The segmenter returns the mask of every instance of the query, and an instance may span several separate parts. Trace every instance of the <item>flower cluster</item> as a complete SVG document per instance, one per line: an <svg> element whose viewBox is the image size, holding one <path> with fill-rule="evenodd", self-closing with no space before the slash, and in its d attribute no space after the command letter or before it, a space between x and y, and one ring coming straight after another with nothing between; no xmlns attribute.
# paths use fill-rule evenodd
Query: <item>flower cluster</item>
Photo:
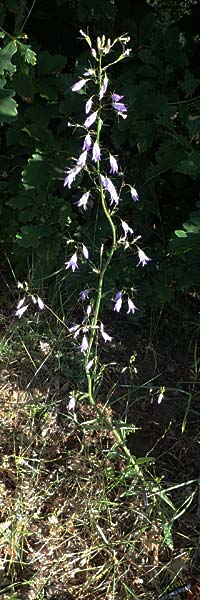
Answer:
<svg viewBox="0 0 200 600"><path fill-rule="evenodd" d="M97 44L95 49L89 36L81 31L82 35L89 46L92 57L95 62L94 68L91 67L83 73L83 77L72 85L71 90L76 93L84 89L88 91L92 83L92 91L85 103L85 118L82 127L84 134L81 152L79 156L71 167L67 169L64 185L70 189L79 174L84 171L89 174L90 185L75 202L78 208L87 211L91 203L90 198L94 197L95 190L99 194L102 210L111 227L112 245L108 255L103 262L104 248L101 244L100 256L101 269L93 267L93 272L99 274L99 282L96 293L97 297L96 302L90 302L90 290L87 288L81 292L80 298L83 303L88 302L85 311L85 316L80 325L74 324L69 330L75 339L82 333L82 340L80 344L80 350L85 356L87 371L92 367L94 361L90 359L95 333L99 332L105 342L112 342L112 337L104 330L104 325L99 318L104 276L114 253L120 245L124 243L124 248L130 247L133 252L135 248L139 262L135 265L144 267L151 260L137 244L141 236L135 236L132 227L124 220L120 218L120 225L123 231L121 237L117 235L117 226L114 221L114 217L122 202L121 191L126 185L133 201L138 203L139 199L137 189L122 179L121 185L116 184L116 178L122 177L117 157L109 150L103 148L100 138L103 125L102 116L102 109L110 105L117 117L127 118L128 109L124 99L124 95L110 91L110 81L108 75L109 68L130 54L130 49L126 48L129 38L125 36L120 37L112 43L110 39L106 40L105 36L97 39ZM127 314L133 314L138 310L133 301L125 291L120 291L115 294L113 310L118 313L122 308L124 294L127 304ZM77 247L72 256L65 264L65 269L70 269L74 272L79 269ZM116 43L121 43L122 51L120 55L110 63L106 62L106 57ZM86 246L82 243L82 255L85 260L89 260L89 253ZM94 85L98 86L97 93L94 93ZM102 64L105 57L105 65Z"/></svg>

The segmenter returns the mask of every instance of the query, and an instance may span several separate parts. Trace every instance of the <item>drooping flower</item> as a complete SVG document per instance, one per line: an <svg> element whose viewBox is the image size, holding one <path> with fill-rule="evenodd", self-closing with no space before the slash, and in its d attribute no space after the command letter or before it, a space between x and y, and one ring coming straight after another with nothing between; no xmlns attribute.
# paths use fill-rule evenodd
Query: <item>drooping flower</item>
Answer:
<svg viewBox="0 0 200 600"><path fill-rule="evenodd" d="M40 310L43 310L45 305L44 304L44 303L40 297L38 295L37 299L37 303Z"/></svg>
<svg viewBox="0 0 200 600"><path fill-rule="evenodd" d="M88 260L89 256L89 253L87 248L83 243L82 245L82 249L83 255L86 260Z"/></svg>
<svg viewBox="0 0 200 600"><path fill-rule="evenodd" d="M81 79L71 86L71 90L74 92L78 91L83 88L85 84L87 81L87 79Z"/></svg>
<svg viewBox="0 0 200 600"><path fill-rule="evenodd" d="M122 292L117 292L116 296L115 294L114 302L115 302L113 310L117 312L120 312L122 305Z"/></svg>
<svg viewBox="0 0 200 600"><path fill-rule="evenodd" d="M120 102L120 100L122 100L124 96L121 96L117 94L113 94L112 97L113 104L113 108L118 112L116 113L124 118L128 117L127 116L127 108L124 103Z"/></svg>
<svg viewBox="0 0 200 600"><path fill-rule="evenodd" d="M112 93L112 98L113 102L118 102L125 97L123 95L113 94Z"/></svg>
<svg viewBox="0 0 200 600"><path fill-rule="evenodd" d="M67 405L67 409L69 412L74 411L75 407L75 398L73 394L70 394L69 397L69 401Z"/></svg>
<svg viewBox="0 0 200 600"><path fill-rule="evenodd" d="M90 134L88 133L84 139L83 146L83 150L85 150L89 151L92 143L92 140Z"/></svg>
<svg viewBox="0 0 200 600"><path fill-rule="evenodd" d="M85 289L81 291L79 295L80 295L81 299L84 301L87 299L89 299L89 294L90 290L89 289Z"/></svg>
<svg viewBox="0 0 200 600"><path fill-rule="evenodd" d="M86 193L82 195L78 202L74 203L79 207L83 207L84 210L88 209L87 208L87 204L90 192L86 192Z"/></svg>
<svg viewBox="0 0 200 600"><path fill-rule="evenodd" d="M88 349L88 341L86 335L84 335L82 341L81 346L80 348L81 352L86 353Z"/></svg>
<svg viewBox="0 0 200 600"><path fill-rule="evenodd" d="M85 108L85 113L88 114L91 110L93 101L92 100L92 96L91 99L90 97L86 103Z"/></svg>
<svg viewBox="0 0 200 600"><path fill-rule="evenodd" d="M64 188L67 185L70 190L72 184L76 178L81 169L81 167L77 166L76 167L69 169L66 177L64 181Z"/></svg>
<svg viewBox="0 0 200 600"><path fill-rule="evenodd" d="M133 202L137 202L139 199L138 193L137 193L136 189L130 186L131 193L132 199L135 201Z"/></svg>
<svg viewBox="0 0 200 600"><path fill-rule="evenodd" d="M128 233L133 234L134 234L134 233L131 227L129 227L129 226L125 221L121 221L121 225L124 231L124 238L122 239L126 239L128 234Z"/></svg>
<svg viewBox="0 0 200 600"><path fill-rule="evenodd" d="M127 314L131 313L134 314L136 310L138 310L137 308L129 297L128 298L128 307Z"/></svg>
<svg viewBox="0 0 200 600"><path fill-rule="evenodd" d="M102 184L105 189L109 192L111 199L111 203L115 203L117 205L119 202L119 198L115 187L110 179L106 176L100 175Z"/></svg>
<svg viewBox="0 0 200 600"><path fill-rule="evenodd" d="M117 102L113 102L113 107L117 112L119 114L123 113L127 113L127 109L124 103Z"/></svg>
<svg viewBox="0 0 200 600"><path fill-rule="evenodd" d="M81 168L83 168L85 166L87 158L87 150L84 150L80 155L77 161L77 166Z"/></svg>
<svg viewBox="0 0 200 600"><path fill-rule="evenodd" d="M72 268L73 273L77 268L78 270L77 257L77 253L75 252L72 256L70 260L66 263L65 264L65 268L67 269Z"/></svg>
<svg viewBox="0 0 200 600"><path fill-rule="evenodd" d="M95 121L97 117L98 111L94 111L96 112L90 114L86 119L84 123L84 127L87 128L89 128Z"/></svg>
<svg viewBox="0 0 200 600"><path fill-rule="evenodd" d="M101 156L100 152L100 148L98 143L96 140L93 146L92 159L93 161L94 159L94 163L95 162L99 161Z"/></svg>
<svg viewBox="0 0 200 600"><path fill-rule="evenodd" d="M108 84L109 81L106 72L105 74L102 87L99 95L99 99L101 100L105 94L107 90Z"/></svg>
<svg viewBox="0 0 200 600"><path fill-rule="evenodd" d="M24 303L25 301L25 297L19 301L17 305L17 309L15 313L15 317L16 316L20 318L22 317L22 316L26 311L28 307L28 304L25 305Z"/></svg>
<svg viewBox="0 0 200 600"><path fill-rule="evenodd" d="M87 314L87 317L89 317L92 311L92 307L90 303L87 308L87 312L86 310Z"/></svg>
<svg viewBox="0 0 200 600"><path fill-rule="evenodd" d="M113 174L118 173L118 164L116 158L110 154L109 159L110 157L110 173Z"/></svg>
<svg viewBox="0 0 200 600"><path fill-rule="evenodd" d="M92 366L94 362L94 359L91 359L87 364L86 366L85 364L85 368L89 371Z"/></svg>
<svg viewBox="0 0 200 600"><path fill-rule="evenodd" d="M80 326L77 324L73 325L73 326L69 328L69 332L72 333L74 333L74 337L75 339L78 335L80 331Z"/></svg>
<svg viewBox="0 0 200 600"><path fill-rule="evenodd" d="M110 342L112 341L112 337L107 334L104 330L104 326L102 322L100 325L100 328L101 334L105 342L110 341Z"/></svg>
<svg viewBox="0 0 200 600"><path fill-rule="evenodd" d="M139 249L138 248L138 253L139 261L137 265L138 267L141 263L143 267L144 266L150 261L151 261L151 258L150 258L145 254L143 250Z"/></svg>

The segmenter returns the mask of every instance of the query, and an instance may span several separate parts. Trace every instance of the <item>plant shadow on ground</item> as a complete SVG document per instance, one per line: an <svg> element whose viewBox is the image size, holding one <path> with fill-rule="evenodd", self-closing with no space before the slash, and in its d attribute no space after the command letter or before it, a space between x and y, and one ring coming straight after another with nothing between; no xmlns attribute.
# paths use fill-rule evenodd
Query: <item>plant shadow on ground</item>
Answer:
<svg viewBox="0 0 200 600"><path fill-rule="evenodd" d="M199 434L199 389L197 347L198 327L177 323L177 316L163 315L158 327L154 324L149 330L146 324L153 320L148 317L144 321L135 325L118 315L107 315L115 341L111 347L100 345L102 363L109 364L97 400L102 419L88 405L83 380L81 384L83 390L77 402L74 413L68 411L69 393L80 379L81 363L61 326L55 330L40 317L30 316L18 321L11 317L12 308L6 305L1 320L1 477L0 560L1 572L0 599L5 600L40 600L44 598L62 600L128 600L132 598L156 599L171 581L175 585L180 574L186 581L191 574L198 574L200 509L199 490L200 439ZM142 481L124 456L111 431L106 430L104 423L105 411L121 429L132 453L136 456L143 473ZM158 405L159 392L165 388L164 397Z"/></svg>

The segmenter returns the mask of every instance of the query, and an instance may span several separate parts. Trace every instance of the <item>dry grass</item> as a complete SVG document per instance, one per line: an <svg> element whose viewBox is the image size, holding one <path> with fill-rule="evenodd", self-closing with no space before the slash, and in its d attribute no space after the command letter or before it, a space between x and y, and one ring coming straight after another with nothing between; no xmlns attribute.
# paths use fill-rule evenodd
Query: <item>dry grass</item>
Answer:
<svg viewBox="0 0 200 600"><path fill-rule="evenodd" d="M62 385L58 384L59 372L55 372L51 342L44 342L37 333L33 339L33 328L32 335L15 330L12 336L10 332L2 337L1 352L1 382L0 403L1 431L0 435L1 457L0 502L0 571L1 575L0 596L1 600L40 600L44 598L62 600L125 600L141 598L149 600L158 596L167 574L172 580L181 571L187 572L192 548L188 535L183 529L182 540L174 551L170 539L174 510L169 494L163 492L164 484L144 459L144 485L138 480L132 466L128 465L114 438L97 419L84 398L78 403L75 416L67 411L69 380ZM109 418L116 421L116 416L111 409L99 402L99 410L108 410ZM39 368L44 358L41 354L42 347L46 357L46 371ZM165 533L167 544L162 544Z"/></svg>

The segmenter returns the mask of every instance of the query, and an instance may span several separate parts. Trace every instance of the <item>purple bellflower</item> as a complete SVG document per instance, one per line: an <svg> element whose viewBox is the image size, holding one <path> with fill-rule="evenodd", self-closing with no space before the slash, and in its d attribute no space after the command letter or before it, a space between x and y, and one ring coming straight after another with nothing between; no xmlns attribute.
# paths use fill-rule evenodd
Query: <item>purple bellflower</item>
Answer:
<svg viewBox="0 0 200 600"><path fill-rule="evenodd" d="M88 133L84 139L83 146L83 150L85 150L89 151L92 143L91 137L89 133Z"/></svg>
<svg viewBox="0 0 200 600"><path fill-rule="evenodd" d="M109 193L111 198L111 203L115 203L117 206L119 202L119 198L116 190L115 187L110 179L106 176L100 175L101 179L102 185Z"/></svg>
<svg viewBox="0 0 200 600"><path fill-rule="evenodd" d="M89 291L91 290L87 289L85 289L81 291L79 295L80 295L81 299L84 301L87 299L89 299Z"/></svg>
<svg viewBox="0 0 200 600"><path fill-rule="evenodd" d="M129 297L128 298L128 307L127 314L131 313L134 314L136 310L138 310L137 308Z"/></svg>
<svg viewBox="0 0 200 600"><path fill-rule="evenodd" d="M88 114L91 110L93 101L92 103L92 96L91 99L90 97L86 103L85 108L85 113Z"/></svg>
<svg viewBox="0 0 200 600"><path fill-rule="evenodd" d="M96 112L90 114L86 119L84 123L84 127L87 129L94 123L97 117L98 111L94 111Z"/></svg>
<svg viewBox="0 0 200 600"><path fill-rule="evenodd" d="M66 263L65 264L65 268L67 269L72 268L73 273L77 268L78 270L77 257L77 253L75 252L72 256L70 260Z"/></svg>
<svg viewBox="0 0 200 600"><path fill-rule="evenodd" d="M150 258L145 254L143 250L139 249L138 248L138 253L139 261L137 265L138 267L141 263L143 267L150 261L151 261L151 258Z"/></svg>
<svg viewBox="0 0 200 600"><path fill-rule="evenodd" d="M92 159L94 162L98 162L99 161L101 156L100 152L100 148L98 143L96 140L93 146Z"/></svg>
<svg viewBox="0 0 200 600"><path fill-rule="evenodd" d="M86 353L88 349L88 341L86 335L84 335L82 341L80 349L82 353Z"/></svg>
<svg viewBox="0 0 200 600"><path fill-rule="evenodd" d="M109 81L106 72L105 74L102 87L99 95L99 99L101 100L105 94L107 90L108 84Z"/></svg>
<svg viewBox="0 0 200 600"><path fill-rule="evenodd" d="M87 81L87 79L81 79L71 86L71 90L74 92L81 90L84 86Z"/></svg>
<svg viewBox="0 0 200 600"><path fill-rule="evenodd" d="M88 260L89 256L89 253L87 248L83 243L82 245L82 252L85 259Z"/></svg>
<svg viewBox="0 0 200 600"><path fill-rule="evenodd" d="M112 341L112 337L107 334L104 330L104 326L102 322L100 325L100 328L101 334L105 342L110 341L110 342Z"/></svg>
<svg viewBox="0 0 200 600"><path fill-rule="evenodd" d="M81 168L83 168L85 166L87 158L87 150L84 150L80 155L77 161L77 166Z"/></svg>
<svg viewBox="0 0 200 600"><path fill-rule="evenodd" d="M76 178L81 169L80 165L75 167L68 170L67 175L64 181L64 188L66 185L70 189L72 184Z"/></svg>
<svg viewBox="0 0 200 600"><path fill-rule="evenodd" d="M117 94L113 94L112 97L113 104L113 108L117 111L117 114L121 116L125 119L127 116L127 108L124 103L120 102L121 98L122 100L124 96L121 96Z"/></svg>
<svg viewBox="0 0 200 600"><path fill-rule="evenodd" d="M128 225L125 221L121 221L121 225L123 229L124 233L124 238L121 239L126 239L128 234L134 234L133 230Z"/></svg>
<svg viewBox="0 0 200 600"><path fill-rule="evenodd" d="M115 294L114 302L115 302L113 310L117 312L120 312L122 305L122 292L117 292L116 296Z"/></svg>
<svg viewBox="0 0 200 600"><path fill-rule="evenodd" d="M136 189L130 186L131 193L132 199L135 201L133 202L137 202L139 199L138 193L137 193Z"/></svg>
<svg viewBox="0 0 200 600"><path fill-rule="evenodd" d="M19 317L20 319L24 313L25 313L28 307L28 303L27 305L24 304L25 300L25 297L19 301L17 305L17 309L15 313L15 316Z"/></svg>
<svg viewBox="0 0 200 600"><path fill-rule="evenodd" d="M113 102L118 102L125 97L123 95L113 94L112 93L112 98Z"/></svg>
<svg viewBox="0 0 200 600"><path fill-rule="evenodd" d="M116 158L110 154L110 173L113 174L118 173L118 164Z"/></svg>
<svg viewBox="0 0 200 600"><path fill-rule="evenodd" d="M78 202L74 203L79 207L83 207L84 210L88 209L87 208L87 204L90 192L86 192L86 193L82 195Z"/></svg>

